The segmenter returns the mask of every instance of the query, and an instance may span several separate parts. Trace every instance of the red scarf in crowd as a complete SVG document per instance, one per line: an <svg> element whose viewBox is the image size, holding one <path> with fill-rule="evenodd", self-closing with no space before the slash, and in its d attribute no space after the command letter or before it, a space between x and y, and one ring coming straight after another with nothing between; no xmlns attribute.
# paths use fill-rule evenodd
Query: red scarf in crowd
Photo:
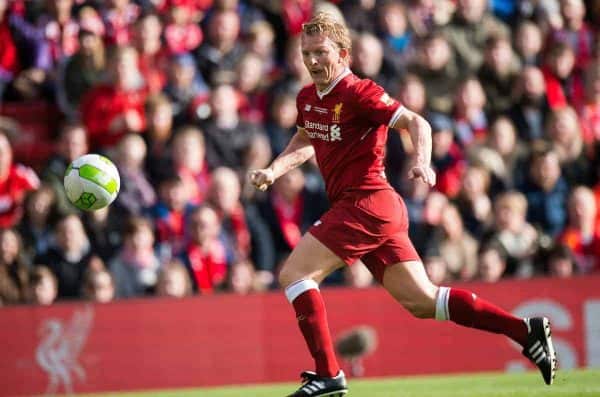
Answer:
<svg viewBox="0 0 600 397"><path fill-rule="evenodd" d="M284 239L290 248L294 248L301 239L302 233L300 228L301 226L304 204L304 199L302 195L298 195L293 203L289 203L282 198L279 194L273 192L272 199L272 203L278 222L283 234Z"/></svg>

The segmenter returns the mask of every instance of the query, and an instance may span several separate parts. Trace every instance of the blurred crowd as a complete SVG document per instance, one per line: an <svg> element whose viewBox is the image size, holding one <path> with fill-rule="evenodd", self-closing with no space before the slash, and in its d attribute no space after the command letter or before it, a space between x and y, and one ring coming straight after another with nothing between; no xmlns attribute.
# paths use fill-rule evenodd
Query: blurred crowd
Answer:
<svg viewBox="0 0 600 397"><path fill-rule="evenodd" d="M600 271L600 0L405 0L401 1L233 0L0 0L0 97L3 104L19 104L43 100L59 113L51 156L41 165L14 158L16 137L20 134L20 121L0 116L0 305L29 302L47 304L62 299L87 299L100 302L150 295L177 297L226 291L243 294L277 288L277 270L308 227L328 208L323 182L314 161L281 177L267 193L253 190L245 176L248 169L265 167L284 147L296 130L296 92L310 81L299 51L300 26L317 11L328 11L347 24L353 33L352 69L358 76L373 79L409 108L425 116L433 126L433 164L439 179L435 188L407 180L405 166L413 150L407 134L390 132L387 149L387 177L406 202L411 220L410 235L434 283L476 280L495 282L505 277L569 276ZM67 201L61 182L69 162L88 152L104 153L116 162L121 175L121 191L113 206L90 213L80 213ZM359 262L328 277L326 285L370 286L374 279Z"/></svg>

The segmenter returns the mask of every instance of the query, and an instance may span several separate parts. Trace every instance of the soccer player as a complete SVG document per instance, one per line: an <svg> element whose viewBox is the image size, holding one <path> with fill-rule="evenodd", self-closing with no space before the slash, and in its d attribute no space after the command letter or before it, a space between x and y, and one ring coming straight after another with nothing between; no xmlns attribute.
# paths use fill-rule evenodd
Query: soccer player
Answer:
<svg viewBox="0 0 600 397"><path fill-rule="evenodd" d="M431 148L431 127L425 119L405 108L371 80L358 78L349 71L351 43L347 28L328 15L321 13L303 25L301 44L303 60L314 83L302 89L297 98L297 131L286 148L267 168L249 171L249 178L258 189L265 190L279 177L315 155L324 178L331 207L304 235L284 264L279 275L279 281L295 310L298 323L316 365L316 370L302 372L303 385L288 397L341 396L347 393L346 379L336 360L323 300L319 291L319 283L329 274L345 264L350 265L360 259L398 302L416 317L452 321L461 325L506 335L523 346L523 354L538 366L546 383L551 384L555 374L556 358L550 335L550 326L547 318L518 318L470 292L459 288L437 287L428 279L422 263L407 234L408 222L406 208L401 198L391 187L385 177L383 159L388 126L398 130L408 130L415 149L408 175L411 179L419 179L431 186L435 185L436 175L430 166Z"/></svg>

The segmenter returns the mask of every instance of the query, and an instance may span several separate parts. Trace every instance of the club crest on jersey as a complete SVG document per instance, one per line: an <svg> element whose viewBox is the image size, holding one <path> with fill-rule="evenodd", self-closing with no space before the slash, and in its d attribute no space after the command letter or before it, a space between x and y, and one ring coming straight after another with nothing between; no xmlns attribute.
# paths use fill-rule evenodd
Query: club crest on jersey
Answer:
<svg viewBox="0 0 600 397"><path fill-rule="evenodd" d="M384 92L382 96L380 97L380 101L386 105L386 106L390 106L393 105L394 101L388 94Z"/></svg>
<svg viewBox="0 0 600 397"><path fill-rule="evenodd" d="M341 113L343 105L343 103L339 103L335 105L333 109L333 122L340 122Z"/></svg>

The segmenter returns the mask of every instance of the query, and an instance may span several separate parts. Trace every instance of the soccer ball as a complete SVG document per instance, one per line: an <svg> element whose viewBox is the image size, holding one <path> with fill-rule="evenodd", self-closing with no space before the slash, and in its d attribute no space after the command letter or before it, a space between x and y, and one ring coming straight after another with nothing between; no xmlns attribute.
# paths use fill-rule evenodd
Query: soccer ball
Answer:
<svg viewBox="0 0 600 397"><path fill-rule="evenodd" d="M106 157L96 154L86 154L73 161L68 167L65 173L64 180L64 185L66 194L71 203L81 210L90 211L101 209L109 205L114 201L118 194L120 189L120 179L118 171L115 165Z"/></svg>

